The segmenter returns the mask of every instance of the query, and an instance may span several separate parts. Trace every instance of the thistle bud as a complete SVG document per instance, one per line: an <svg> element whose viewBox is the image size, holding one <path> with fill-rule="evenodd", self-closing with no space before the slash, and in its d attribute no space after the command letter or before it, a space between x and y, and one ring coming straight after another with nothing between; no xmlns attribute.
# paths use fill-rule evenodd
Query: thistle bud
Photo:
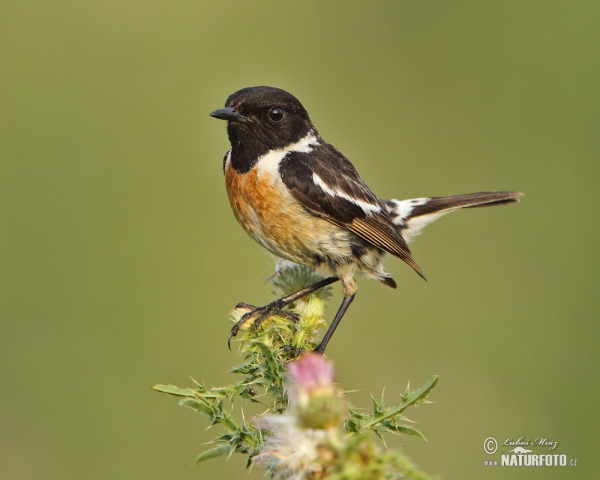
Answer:
<svg viewBox="0 0 600 480"><path fill-rule="evenodd" d="M288 364L288 396L291 408L295 413L299 426L303 428L320 429L339 428L344 418L346 408L333 382L334 378L333 364L321 355L311 352L306 352L297 360Z"/></svg>

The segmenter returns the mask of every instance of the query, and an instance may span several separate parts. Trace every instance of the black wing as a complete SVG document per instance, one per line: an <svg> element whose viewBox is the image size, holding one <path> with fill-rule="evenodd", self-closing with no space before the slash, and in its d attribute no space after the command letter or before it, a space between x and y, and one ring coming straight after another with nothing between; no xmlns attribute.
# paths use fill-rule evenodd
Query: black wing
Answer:
<svg viewBox="0 0 600 480"><path fill-rule="evenodd" d="M279 172L283 182L295 198L309 211L353 232L373 245L400 258L413 268L421 277L425 278L421 270L412 257L409 248L380 200L368 187L360 177L353 165L335 148L327 144L318 144L310 153L290 152L280 161Z"/></svg>

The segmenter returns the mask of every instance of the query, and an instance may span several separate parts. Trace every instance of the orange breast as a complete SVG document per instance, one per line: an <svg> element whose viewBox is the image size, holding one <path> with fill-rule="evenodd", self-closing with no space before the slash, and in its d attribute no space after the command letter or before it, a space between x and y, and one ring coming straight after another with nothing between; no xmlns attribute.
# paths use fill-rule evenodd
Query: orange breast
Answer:
<svg viewBox="0 0 600 480"><path fill-rule="evenodd" d="M325 257L333 256L340 258L349 255L348 232L326 220L308 213L288 191L279 178L274 178L269 172L256 167L246 173L240 174L228 164L225 172L226 188L235 217L246 232L266 249L279 256L301 264L314 265L318 256Z"/></svg>

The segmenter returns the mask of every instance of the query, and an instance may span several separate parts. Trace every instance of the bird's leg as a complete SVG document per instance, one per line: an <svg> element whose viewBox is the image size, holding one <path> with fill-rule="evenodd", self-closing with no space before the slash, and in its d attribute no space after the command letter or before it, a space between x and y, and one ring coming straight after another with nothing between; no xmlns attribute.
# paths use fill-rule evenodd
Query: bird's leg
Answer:
<svg viewBox="0 0 600 480"><path fill-rule="evenodd" d="M311 293L340 279L336 277L330 277L319 281L294 293L276 300L265 306L261 307L257 307L243 303L239 303L236 308L248 308L252 310L244 314L236 324L231 329L228 339L228 346L230 346L231 339L236 336L242 325L254 317L254 325L257 329L263 321L273 315L277 315L292 321L298 321L298 315L289 311L284 311L283 308L306 295Z"/></svg>
<svg viewBox="0 0 600 480"><path fill-rule="evenodd" d="M324 337L314 351L320 354L323 354L325 350L328 343L346 311L350 304L353 300L356 294L352 294L352 295L348 297L344 297L341 305Z"/></svg>
<svg viewBox="0 0 600 480"><path fill-rule="evenodd" d="M320 354L323 354L327 346L327 345L336 329L349 306L355 297L357 288L356 281L352 279L349 281L343 280L343 287L344 299L324 337L314 351Z"/></svg>

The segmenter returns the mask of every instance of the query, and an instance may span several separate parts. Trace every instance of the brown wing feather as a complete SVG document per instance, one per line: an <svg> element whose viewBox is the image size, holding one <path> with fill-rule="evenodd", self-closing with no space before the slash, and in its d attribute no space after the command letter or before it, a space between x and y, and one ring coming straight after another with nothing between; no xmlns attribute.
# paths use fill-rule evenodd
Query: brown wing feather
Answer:
<svg viewBox="0 0 600 480"><path fill-rule="evenodd" d="M401 259L415 270L422 278L426 280L426 278L419 266L413 258L407 244L403 238L395 229L389 220L384 217L377 215L368 215L364 218L355 218L351 223L344 226L350 230L379 248Z"/></svg>

